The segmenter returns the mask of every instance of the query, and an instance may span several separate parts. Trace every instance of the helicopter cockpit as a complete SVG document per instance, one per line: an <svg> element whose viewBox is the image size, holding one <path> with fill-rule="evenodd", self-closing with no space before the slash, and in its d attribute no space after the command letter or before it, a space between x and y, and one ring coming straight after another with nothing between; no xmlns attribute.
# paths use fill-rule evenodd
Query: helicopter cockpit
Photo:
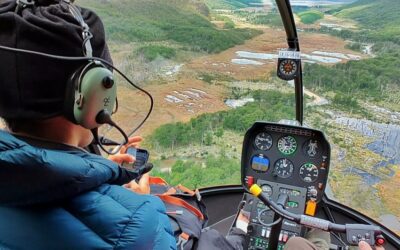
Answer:
<svg viewBox="0 0 400 250"><path fill-rule="evenodd" d="M116 153L128 136L145 134L144 151L154 164L152 175L162 177L172 184L184 183L191 188L197 188L208 211L208 226L226 236L235 225L240 213L245 213L249 220L246 235L245 249L253 250L270 249L283 250L289 239L295 236L304 238L308 230L317 229L331 233L330 249L352 249L362 240L371 245L384 246L386 250L400 249L400 209L386 197L381 199L380 194L399 199L400 151L394 148L400 141L400 116L398 103L389 107L374 96L372 103L352 98L358 95L352 86L342 87L352 77L340 75L331 69L352 74L354 65L365 60L376 60L373 65L381 65L380 55L374 55L369 42L349 42L344 40L361 36L367 40L372 38L356 32L357 22L340 19L349 11L344 8L365 1L305 1L287 0L265 1L238 1L196 0L189 4L185 0L170 1L183 6L181 12L160 1L131 1L124 10L115 0L103 1L81 0L83 5L95 9L105 21L106 31L121 40L111 41L111 50L118 66L129 72L119 80L131 83L119 86L115 122L121 127L105 126L99 129L98 142L91 144L88 150L97 154ZM114 3L120 12L143 8L141 15L131 23L128 18L118 19L120 15L110 12ZM308 46L305 53L299 49L302 33L308 33L305 42L316 44L327 51L310 50ZM158 8L156 4L162 4L161 14L150 23L147 18L151 8ZM373 89L374 93L390 92L390 85ZM324 80L337 76L333 86L322 86ZM345 188L352 185L359 187L354 193L347 195ZM333 46L340 46L342 53L326 52ZM400 48L395 41L381 51ZM389 125L378 132L380 118ZM224 32L222 38L231 40L219 43L217 32ZM308 87L325 92L323 97L310 91ZM357 77L363 78L361 70L375 71L362 65ZM378 79L382 83L394 74L388 73ZM333 92L334 87L346 89L346 94ZM313 81L306 89L302 79ZM202 24L193 30L189 26L197 22ZM149 100L150 108L145 110L143 103ZM358 164L366 164L374 167L358 168ZM141 28L133 30L129 28L130 23ZM267 33L272 45L265 43ZM274 84L266 86L265 77ZM124 28L115 22L127 22ZM190 14L195 10L202 18ZM159 24L157 18L169 20ZM208 47L213 42L221 47ZM367 91L370 86L363 86L361 91ZM388 100L396 96L389 93ZM183 25L178 29L174 22ZM312 114L312 122L306 118ZM197 35L198 29L205 33ZM368 149L367 154L359 148ZM385 54L385 60L392 58Z"/></svg>

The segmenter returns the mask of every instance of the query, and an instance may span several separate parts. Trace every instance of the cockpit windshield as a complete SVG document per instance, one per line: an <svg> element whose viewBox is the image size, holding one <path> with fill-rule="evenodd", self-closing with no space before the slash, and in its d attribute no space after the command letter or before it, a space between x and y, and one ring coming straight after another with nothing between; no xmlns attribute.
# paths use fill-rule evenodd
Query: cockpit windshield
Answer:
<svg viewBox="0 0 400 250"><path fill-rule="evenodd" d="M152 173L175 185L180 183L191 188L200 188L241 183L241 163L243 136L255 121L296 120L294 82L279 79L277 71L286 76L299 71L299 64L279 64L279 51L287 48L286 34L275 1L269 0L103 0L80 0L79 4L93 9L104 21L110 49L115 65L137 84L151 93L154 99L154 109L147 122L134 134L144 137L143 147L149 151L151 161L155 166ZM378 0L291 0L300 43L304 89L304 125L322 131L331 145L331 164L326 192L329 197L378 221L400 235L400 1ZM146 95L130 87L121 77L118 92L119 109L116 120L127 132L131 132L146 116L150 103ZM260 149L268 146L268 136L256 137ZM308 150L313 154L317 145L311 141ZM112 138L116 133L105 130L105 136ZM298 150L302 150L303 145L298 145Z"/></svg>

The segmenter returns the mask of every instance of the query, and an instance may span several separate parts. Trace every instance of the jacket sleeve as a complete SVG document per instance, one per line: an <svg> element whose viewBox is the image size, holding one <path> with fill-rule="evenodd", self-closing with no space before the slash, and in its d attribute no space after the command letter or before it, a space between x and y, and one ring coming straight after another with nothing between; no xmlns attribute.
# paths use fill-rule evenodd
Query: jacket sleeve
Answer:
<svg viewBox="0 0 400 250"><path fill-rule="evenodd" d="M245 233L241 230L237 228L232 228L228 235L226 237L214 229L208 228L203 229L196 247L197 250L241 250L245 249L244 244L245 246Z"/></svg>
<svg viewBox="0 0 400 250"><path fill-rule="evenodd" d="M68 211L80 220L90 229L111 245L113 249L156 249L176 249L176 244L166 212L164 204L155 196L147 195L140 195L132 192L122 187L113 185L103 185L97 189L79 196L72 200L67 207Z"/></svg>
<svg viewBox="0 0 400 250"><path fill-rule="evenodd" d="M117 164L98 155L92 154L79 150L50 150L34 147L0 130L0 184L0 205L13 206L40 205L59 202L73 197L93 189L105 183L121 185L127 183L138 176L137 174L121 168Z"/></svg>

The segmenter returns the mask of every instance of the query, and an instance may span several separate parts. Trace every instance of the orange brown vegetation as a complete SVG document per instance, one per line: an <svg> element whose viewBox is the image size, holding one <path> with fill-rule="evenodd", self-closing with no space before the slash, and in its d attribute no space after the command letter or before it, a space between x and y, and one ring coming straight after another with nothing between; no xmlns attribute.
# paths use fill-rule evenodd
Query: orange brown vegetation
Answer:
<svg viewBox="0 0 400 250"><path fill-rule="evenodd" d="M390 211L392 213L398 217L400 217L400 171L397 171L396 175L390 179L382 182L377 186L378 192L379 190L379 195L385 203L385 205Z"/></svg>
<svg viewBox="0 0 400 250"><path fill-rule="evenodd" d="M285 32L281 29L263 28L264 33L246 42L242 45L239 45L217 54L200 57L193 60L186 67L189 69L199 72L209 72L226 75L234 78L238 80L265 79L272 72L276 70L276 62L272 60L258 60L266 63L263 65L238 65L231 62L232 59L237 58L236 53L238 51L246 51L260 53L276 53L280 49L287 48ZM309 33L300 33L299 36L300 37L301 51L305 53L310 53L317 50L320 51L335 52L362 56L362 55L351 50L345 48L346 42L343 40L329 35Z"/></svg>
<svg viewBox="0 0 400 250"><path fill-rule="evenodd" d="M204 113L211 113L227 109L227 107L224 103L225 90L223 86L209 85L199 80L191 79L181 79L176 82L165 84L154 84L148 85L144 88L151 93L154 99L154 109L152 114L148 120L140 130L135 134L144 135L148 135L155 129L163 124L180 121L184 122L188 121L193 117L197 116ZM133 128L137 126L139 122L143 119L149 106L148 98L143 94L131 89L127 87L123 87L119 89L118 94L121 110L116 114L114 119L120 123L123 128ZM201 97L194 97L190 99L186 99L177 95L174 91L185 94L188 94L183 91L191 91L192 88L208 93L206 94L201 94ZM181 99L183 102L176 103L172 103L165 100L166 95L173 95Z"/></svg>

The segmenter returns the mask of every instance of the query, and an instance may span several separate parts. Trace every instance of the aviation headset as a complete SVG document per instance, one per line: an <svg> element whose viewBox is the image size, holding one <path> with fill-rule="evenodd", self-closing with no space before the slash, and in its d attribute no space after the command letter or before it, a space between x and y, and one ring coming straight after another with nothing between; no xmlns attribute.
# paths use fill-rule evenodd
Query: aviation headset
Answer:
<svg viewBox="0 0 400 250"><path fill-rule="evenodd" d="M129 135L130 136L139 129L148 118L153 108L153 98L148 92L136 85L131 81L120 71L107 61L101 58L92 57L92 48L90 40L93 36L90 32L89 27L85 22L79 9L69 0L60 0L60 4L66 4L72 16L78 21L82 28L83 48L84 57L68 57L49 54L39 52L8 47L0 45L0 50L10 51L17 53L23 53L61 60L76 61L86 61L87 63L82 66L72 74L66 87L66 94L64 106L64 114L71 122L91 130L100 147L108 153L113 154L117 152L122 145L128 143L128 135L116 124L111 120L111 114L115 113L118 105L117 98L117 88L113 74L107 66L115 70L134 87L143 92L150 98L150 108L146 116L143 120ZM110 152L104 148L98 136L97 128L106 123L118 129L124 137L125 142L117 143L121 146ZM25 8L35 6L35 0L16 0L17 4L15 12L18 14Z"/></svg>
<svg viewBox="0 0 400 250"><path fill-rule="evenodd" d="M66 95L64 109L66 117L73 122L88 129L93 129L97 128L106 121L103 120L103 116L108 114L109 115L113 112L114 106L117 100L116 97L117 86L114 81L113 73L100 62L95 60L94 61L90 60L87 64L78 69L71 77L67 85ZM83 45L84 55L88 57L92 57L92 48L90 40L93 36L90 32L89 27L85 22L81 14L79 9L68 0L61 0L67 4L70 12L74 18L78 21L82 28ZM107 114L103 114L105 111Z"/></svg>

